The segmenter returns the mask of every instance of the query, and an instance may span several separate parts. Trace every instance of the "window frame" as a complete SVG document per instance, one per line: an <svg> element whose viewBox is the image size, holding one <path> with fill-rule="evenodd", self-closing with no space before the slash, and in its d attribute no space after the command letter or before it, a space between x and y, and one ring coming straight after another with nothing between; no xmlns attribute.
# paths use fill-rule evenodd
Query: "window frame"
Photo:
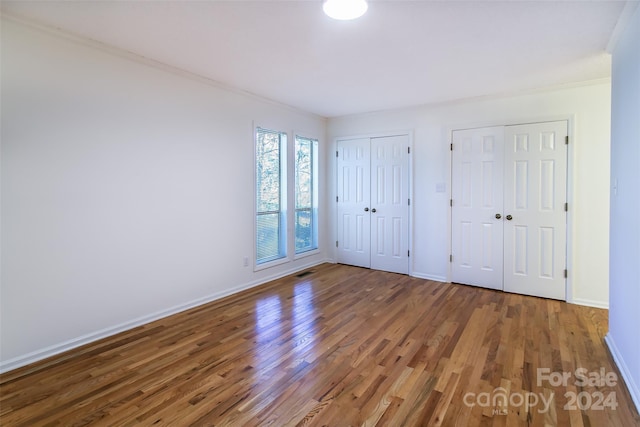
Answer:
<svg viewBox="0 0 640 427"><path fill-rule="evenodd" d="M254 225L253 229L254 243L254 271L258 271L264 269L289 262L288 239L288 209L287 194L288 170L288 133L283 131L274 130L270 127L265 127L254 125L253 136L254 145L253 143L254 154L253 159L254 181L254 208L253 219ZM258 200L259 193L258 180L258 145L260 132L277 134L279 137L279 209L274 211L259 211ZM278 245L278 254L272 257L266 258L262 260L258 260L258 220L259 216L268 214L272 215L278 213L279 228Z"/></svg>
<svg viewBox="0 0 640 427"><path fill-rule="evenodd" d="M294 132L293 143L293 204L293 249L294 259L297 259L316 254L320 252L319 243L319 223L318 219L319 201L319 186L318 179L319 169L318 165L319 149L319 141L317 138L306 136L301 132ZM298 196L297 150L298 140L302 140L309 141L310 155L310 185L311 189L310 202L310 207L298 208L297 204ZM311 220L311 246L298 251L296 246L297 236L297 212L309 212Z"/></svg>

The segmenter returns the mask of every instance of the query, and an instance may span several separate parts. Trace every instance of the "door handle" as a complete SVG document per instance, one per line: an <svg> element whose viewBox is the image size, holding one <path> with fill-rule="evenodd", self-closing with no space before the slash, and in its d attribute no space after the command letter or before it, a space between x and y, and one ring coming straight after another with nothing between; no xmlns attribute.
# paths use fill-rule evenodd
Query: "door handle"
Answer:
<svg viewBox="0 0 640 427"><path fill-rule="evenodd" d="M510 215L507 215L506 218L506 219L510 221L514 218Z"/></svg>
<svg viewBox="0 0 640 427"><path fill-rule="evenodd" d="M368 206L367 208L366 206L364 209L365 212L368 212L369 210Z"/></svg>
<svg viewBox="0 0 640 427"><path fill-rule="evenodd" d="M501 219L501 214L497 213L495 216L496 219Z"/></svg>
<svg viewBox="0 0 640 427"><path fill-rule="evenodd" d="M376 211L376 209L374 208L370 211L373 213L377 212Z"/></svg>

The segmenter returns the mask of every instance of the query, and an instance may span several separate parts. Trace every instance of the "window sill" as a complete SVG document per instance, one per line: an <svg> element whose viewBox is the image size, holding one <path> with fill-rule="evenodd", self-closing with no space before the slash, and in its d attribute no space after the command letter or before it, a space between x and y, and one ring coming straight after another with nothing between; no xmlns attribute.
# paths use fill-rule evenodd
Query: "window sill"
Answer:
<svg viewBox="0 0 640 427"><path fill-rule="evenodd" d="M254 265L254 272L255 272L267 269L272 267L290 262L290 260L287 256L282 258L278 259L259 264Z"/></svg>
<svg viewBox="0 0 640 427"><path fill-rule="evenodd" d="M315 255L320 253L320 249L316 248L318 249L314 249L296 254L294 256L294 260L296 260L310 256Z"/></svg>

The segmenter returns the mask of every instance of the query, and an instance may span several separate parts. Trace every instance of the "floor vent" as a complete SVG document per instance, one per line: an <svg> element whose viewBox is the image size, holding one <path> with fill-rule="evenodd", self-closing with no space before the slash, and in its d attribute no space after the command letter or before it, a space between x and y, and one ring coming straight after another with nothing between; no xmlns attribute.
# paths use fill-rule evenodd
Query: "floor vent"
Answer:
<svg viewBox="0 0 640 427"><path fill-rule="evenodd" d="M311 274L315 272L312 270L307 270L309 271L302 272L296 275L296 277L301 278Z"/></svg>

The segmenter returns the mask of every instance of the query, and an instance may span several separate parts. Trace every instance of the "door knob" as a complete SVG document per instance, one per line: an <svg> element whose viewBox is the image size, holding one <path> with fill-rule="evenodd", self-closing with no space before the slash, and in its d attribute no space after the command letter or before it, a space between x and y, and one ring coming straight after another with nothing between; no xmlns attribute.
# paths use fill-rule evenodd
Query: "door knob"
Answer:
<svg viewBox="0 0 640 427"><path fill-rule="evenodd" d="M501 219L501 214L497 213L495 216L496 219Z"/></svg>
<svg viewBox="0 0 640 427"><path fill-rule="evenodd" d="M376 209L374 208L370 211L373 213L377 212L376 211Z"/></svg>
<svg viewBox="0 0 640 427"><path fill-rule="evenodd" d="M510 221L514 218L510 215L507 215L506 218L506 219Z"/></svg>
<svg viewBox="0 0 640 427"><path fill-rule="evenodd" d="M367 208L366 206L364 209L365 212L368 212L369 210L368 206Z"/></svg>

